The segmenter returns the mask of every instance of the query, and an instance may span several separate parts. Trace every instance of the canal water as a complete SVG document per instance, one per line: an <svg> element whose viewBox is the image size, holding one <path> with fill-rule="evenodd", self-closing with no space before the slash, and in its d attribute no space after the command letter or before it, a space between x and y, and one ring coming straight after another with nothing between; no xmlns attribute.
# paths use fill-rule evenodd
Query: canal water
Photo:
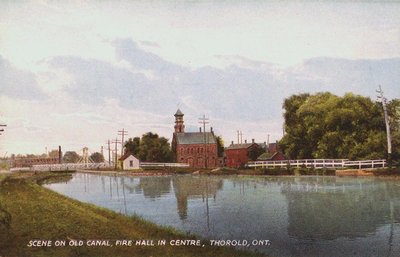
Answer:
<svg viewBox="0 0 400 257"><path fill-rule="evenodd" d="M70 181L47 185L46 187L73 198L107 208L128 215L135 214L161 225L169 226L210 239L239 240L270 240L270 246L250 246L249 250L260 251L272 256L400 256L400 181L380 178L332 177L314 177L210 176L121 177L76 173Z"/></svg>

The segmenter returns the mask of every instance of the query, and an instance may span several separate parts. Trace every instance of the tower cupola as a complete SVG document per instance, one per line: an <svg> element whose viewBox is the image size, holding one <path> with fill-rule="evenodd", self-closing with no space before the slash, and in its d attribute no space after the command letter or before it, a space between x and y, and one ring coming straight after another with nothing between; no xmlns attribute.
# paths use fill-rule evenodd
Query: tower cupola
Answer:
<svg viewBox="0 0 400 257"><path fill-rule="evenodd" d="M178 109L174 115L175 117L175 123L174 130L175 128L175 133L183 133L185 128L183 118L184 114L182 113L180 109Z"/></svg>

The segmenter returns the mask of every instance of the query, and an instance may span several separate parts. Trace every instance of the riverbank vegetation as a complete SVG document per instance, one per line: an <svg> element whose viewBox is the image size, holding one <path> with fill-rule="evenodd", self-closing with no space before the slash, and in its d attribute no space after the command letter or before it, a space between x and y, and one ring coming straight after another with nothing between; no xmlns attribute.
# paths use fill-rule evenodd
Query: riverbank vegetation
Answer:
<svg viewBox="0 0 400 257"><path fill-rule="evenodd" d="M294 95L286 99L284 103L285 135L280 142L280 148L289 159L338 158L355 160L364 159L382 159L387 158L387 146L384 116L381 103L372 101L370 98L348 93L342 97L337 96L330 93L318 93L313 95L307 94ZM392 157L395 162L399 162L400 154L400 99L389 101L387 106L392 134Z"/></svg>
<svg viewBox="0 0 400 257"><path fill-rule="evenodd" d="M48 179L54 175L43 173L39 175L25 174L11 175L1 181L0 188L0 256L99 256L154 256L222 256L262 256L258 254L240 251L231 248L211 247L205 239L201 241L206 247L190 246L173 246L169 245L163 246L109 246L68 246L70 241L79 240L109 240L111 245L117 240L121 239L136 240L152 240L156 242L160 240L195 239L193 236L182 233L170 228L163 228L136 217L129 217L89 204L79 202L63 196L38 185L36 182L43 182L46 177ZM54 243L48 247L28 247L29 240L50 240ZM66 247L54 247L55 240L67 240ZM58 174L60 179L63 174Z"/></svg>

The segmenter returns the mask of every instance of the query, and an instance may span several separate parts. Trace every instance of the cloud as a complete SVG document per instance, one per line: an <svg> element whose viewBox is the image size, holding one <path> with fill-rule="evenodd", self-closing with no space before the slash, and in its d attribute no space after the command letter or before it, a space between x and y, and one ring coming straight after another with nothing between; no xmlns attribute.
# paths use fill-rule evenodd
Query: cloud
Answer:
<svg viewBox="0 0 400 257"><path fill-rule="evenodd" d="M41 90L38 86L35 75L33 73L20 70L12 66L11 63L0 55L0 94L20 99L25 99L38 100L46 98L46 96Z"/></svg>
<svg viewBox="0 0 400 257"><path fill-rule="evenodd" d="M338 94L342 94L346 92L352 92L374 98L376 94L375 91L381 84L385 91L390 98L400 98L400 91L396 81L400 81L400 58L380 59L376 60L368 59L353 60L334 58L320 57L306 60L302 64L292 68L287 69L285 73L286 83L305 91L314 92L323 90L332 92ZM292 90L295 92L299 90Z"/></svg>
<svg viewBox="0 0 400 257"><path fill-rule="evenodd" d="M192 117L191 123L196 125L198 115L205 114L212 119L222 119L227 121L244 122L266 121L274 123L282 121L282 104L285 98L293 94L304 92L310 92L329 91L341 95L348 92L374 97L377 86L381 84L386 92L394 97L400 97L395 85L389 84L400 80L400 58L377 60L352 60L321 57L307 60L296 66L284 68L268 63L258 61L254 61L238 56L218 58L230 58L236 62L224 68L206 66L194 69L169 62L157 55L140 48L137 43L129 39L118 39L111 42L115 49L116 55L119 61L130 64L124 66L112 64L104 61L70 56L61 56L52 58L49 62L53 68L61 69L72 77L72 81L65 87L65 91L77 100L90 104L100 105L104 103L105 99L116 99L121 107L131 110L154 113L166 116L171 115L175 112L178 104L188 117Z"/></svg>

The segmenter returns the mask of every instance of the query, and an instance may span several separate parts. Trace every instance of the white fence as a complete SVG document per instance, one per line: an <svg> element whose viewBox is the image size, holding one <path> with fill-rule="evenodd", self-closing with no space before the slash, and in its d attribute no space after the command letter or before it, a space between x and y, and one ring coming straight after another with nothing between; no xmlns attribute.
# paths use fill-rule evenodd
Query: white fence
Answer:
<svg viewBox="0 0 400 257"><path fill-rule="evenodd" d="M171 167L180 167L185 168L189 167L189 164L185 163L157 163L145 162L141 162L140 165L141 168L154 168Z"/></svg>
<svg viewBox="0 0 400 257"><path fill-rule="evenodd" d="M346 159L300 159L298 160L294 160L272 161L261 161L249 162L247 165L248 167L261 168L290 167L295 167L299 168L299 167L320 169L323 168L333 168L331 169L340 168L356 168L360 169L365 168L377 168L386 166L386 160L370 160L354 161L350 161Z"/></svg>

